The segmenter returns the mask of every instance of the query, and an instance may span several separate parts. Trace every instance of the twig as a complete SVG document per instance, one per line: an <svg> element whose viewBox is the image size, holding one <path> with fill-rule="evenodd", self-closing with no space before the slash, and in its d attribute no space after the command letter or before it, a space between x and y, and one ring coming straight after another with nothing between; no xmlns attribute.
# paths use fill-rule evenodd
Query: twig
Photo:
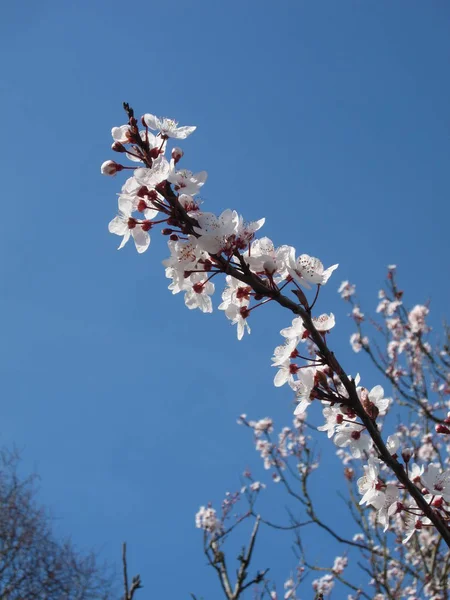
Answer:
<svg viewBox="0 0 450 600"><path fill-rule="evenodd" d="M123 570L124 592L124 600L133 600L134 595L135 591L142 588L140 576L138 574L132 578L131 587L129 587L128 582L128 575L126 555L126 542L124 542L122 546L122 558Z"/></svg>

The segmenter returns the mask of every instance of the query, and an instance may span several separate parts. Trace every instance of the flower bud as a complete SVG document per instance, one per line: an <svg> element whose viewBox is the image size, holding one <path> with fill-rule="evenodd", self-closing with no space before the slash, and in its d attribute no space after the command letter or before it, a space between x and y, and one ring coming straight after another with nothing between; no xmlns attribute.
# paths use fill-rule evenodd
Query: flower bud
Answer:
<svg viewBox="0 0 450 600"><path fill-rule="evenodd" d="M177 147L176 147L172 149L172 159L173 159L175 164L177 164L184 154L183 150L181 148Z"/></svg>
<svg viewBox="0 0 450 600"><path fill-rule="evenodd" d="M263 263L263 268L267 276L268 275L272 275L276 272L277 268L277 266L275 260L271 258L270 258Z"/></svg>
<svg viewBox="0 0 450 600"><path fill-rule="evenodd" d="M121 153L127 152L125 147L121 142L117 141L115 141L112 145L111 147L113 151Z"/></svg>
<svg viewBox="0 0 450 600"><path fill-rule="evenodd" d="M414 449L412 448L404 448L402 451L402 457L404 462L407 463L409 462L412 457L414 453Z"/></svg>
<svg viewBox="0 0 450 600"><path fill-rule="evenodd" d="M348 481L352 481L354 477L354 471L352 468L348 467L347 466L344 470L344 475L345 477Z"/></svg>
<svg viewBox="0 0 450 600"><path fill-rule="evenodd" d="M435 498L432 503L432 506L437 508L441 508L443 504L443 499L440 495L439 497Z"/></svg>
<svg viewBox="0 0 450 600"><path fill-rule="evenodd" d="M442 424L437 424L435 427L435 429L436 433L449 434L450 434L450 429L446 426Z"/></svg>
<svg viewBox="0 0 450 600"><path fill-rule="evenodd" d="M140 212L144 212L148 207L146 202L142 199L140 199L137 206L137 211Z"/></svg>
<svg viewBox="0 0 450 600"><path fill-rule="evenodd" d="M377 406L367 398L362 399L362 404L366 413L372 420L376 420L377 417L379 413L379 410Z"/></svg>
<svg viewBox="0 0 450 600"><path fill-rule="evenodd" d="M137 196L141 198L148 196L149 192L148 187L144 185L142 186L141 186L137 192Z"/></svg>
<svg viewBox="0 0 450 600"><path fill-rule="evenodd" d="M117 172L122 171L124 167L114 161L110 160L104 162L101 166L101 172L103 175L114 176Z"/></svg>

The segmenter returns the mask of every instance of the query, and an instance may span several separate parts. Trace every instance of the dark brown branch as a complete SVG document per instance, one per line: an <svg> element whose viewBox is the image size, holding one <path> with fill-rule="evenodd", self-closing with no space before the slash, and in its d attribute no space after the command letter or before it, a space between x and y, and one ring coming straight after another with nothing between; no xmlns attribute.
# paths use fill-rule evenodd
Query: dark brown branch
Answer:
<svg viewBox="0 0 450 600"><path fill-rule="evenodd" d="M142 588L140 576L138 575L134 576L132 579L131 587L129 587L128 582L128 575L126 553L126 543L124 542L122 546L122 560L123 570L124 592L124 600L133 600L134 595L137 590Z"/></svg>

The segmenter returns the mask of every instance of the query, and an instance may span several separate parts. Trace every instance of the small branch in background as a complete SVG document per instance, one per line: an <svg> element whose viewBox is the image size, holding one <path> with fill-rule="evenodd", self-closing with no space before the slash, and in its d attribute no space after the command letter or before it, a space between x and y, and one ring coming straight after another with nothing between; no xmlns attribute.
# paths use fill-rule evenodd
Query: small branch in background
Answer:
<svg viewBox="0 0 450 600"><path fill-rule="evenodd" d="M122 558L123 570L124 592L124 600L132 600L134 596L135 591L142 588L140 576L138 574L132 578L131 587L129 587L128 580L128 575L126 555L126 543L124 542L122 546Z"/></svg>

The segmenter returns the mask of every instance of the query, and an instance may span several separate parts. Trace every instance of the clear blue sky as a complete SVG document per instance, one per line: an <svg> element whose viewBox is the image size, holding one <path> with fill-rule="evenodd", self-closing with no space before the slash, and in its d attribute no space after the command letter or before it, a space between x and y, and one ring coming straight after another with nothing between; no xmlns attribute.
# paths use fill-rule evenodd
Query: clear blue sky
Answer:
<svg viewBox="0 0 450 600"><path fill-rule="evenodd" d="M131 570L140 572L146 587L141 597L186 598L191 591L208 599L219 597L218 586L201 553L201 537L194 527L194 514L201 503L220 501L225 491L239 488L239 474L247 465L258 471L259 462L248 434L234 423L241 411L257 418L272 414L282 426L290 418L290 392L273 388L270 356L291 316L273 308L255 317L252 335L239 344L223 314L204 315L186 310L181 296L170 296L161 263L168 250L156 232L149 252L139 257L131 246L117 253L117 238L108 233L107 224L114 215L120 180L101 178L99 165L110 156L110 127L126 122L120 104L127 100L137 111L176 117L182 124L199 126L185 145L185 167L210 173L203 195L209 211L236 208L249 219L266 216L265 235L322 259L325 265L340 263L323 294L320 308L338 315L331 343L350 372L361 371L365 385L376 385L378 376L347 348L350 327L335 290L344 278L356 282L367 307L374 307L387 263L399 264L401 280L415 303L431 298L436 326L448 314L449 132L450 8L448 2L280 1L195 1L148 2L27 0L2 4L0 14L1 75L0 79L2 203L0 246L2 336L0 368L0 443L22 448L25 470L36 468L42 477L41 499L52 508L61 534L71 533L78 545L98 548L105 559L117 560L122 540L129 541ZM296 562L269 537L270 545L257 567L269 566L281 582ZM330 502L331 468L317 477L326 500L321 509L334 513L339 499Z"/></svg>

